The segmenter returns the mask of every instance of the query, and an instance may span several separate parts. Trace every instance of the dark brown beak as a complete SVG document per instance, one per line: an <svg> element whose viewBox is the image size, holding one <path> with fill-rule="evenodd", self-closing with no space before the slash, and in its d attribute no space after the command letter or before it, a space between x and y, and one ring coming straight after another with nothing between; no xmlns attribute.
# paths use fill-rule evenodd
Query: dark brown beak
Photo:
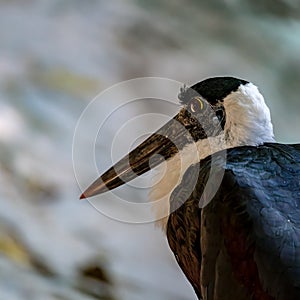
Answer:
<svg viewBox="0 0 300 300"><path fill-rule="evenodd" d="M149 163L151 158L151 169L173 156L187 144L195 141L195 136L193 136L195 125L191 123L190 115L184 108L177 115L133 150L108 170L88 187L83 193L79 199L83 199L100 194L118 187L144 173L150 170L150 166Z"/></svg>

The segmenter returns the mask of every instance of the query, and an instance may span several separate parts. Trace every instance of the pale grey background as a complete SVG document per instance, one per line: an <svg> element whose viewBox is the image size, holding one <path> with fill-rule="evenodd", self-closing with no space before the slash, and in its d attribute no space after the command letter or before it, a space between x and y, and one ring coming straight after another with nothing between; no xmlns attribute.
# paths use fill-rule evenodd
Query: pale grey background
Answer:
<svg viewBox="0 0 300 300"><path fill-rule="evenodd" d="M0 255L0 299L150 299L192 299L196 296L175 263L162 233L151 224L136 225L117 222L100 215L86 202L77 201L80 191L74 177L72 166L72 139L76 123L83 109L96 94L118 82L136 77L151 76L165 77L190 84L213 75L232 75L250 80L259 86L271 110L278 142L299 142L299 124L300 29L298 1L244 1L238 0L216 1L145 1L124 0L102 1L15 0L0 2ZM88 264L98 265L109 279L90 280L79 271ZM99 156L100 167L107 168L108 149L104 141ZM84 155L81 159L83 171L89 174ZM153 104L144 104L151 110Z"/></svg>

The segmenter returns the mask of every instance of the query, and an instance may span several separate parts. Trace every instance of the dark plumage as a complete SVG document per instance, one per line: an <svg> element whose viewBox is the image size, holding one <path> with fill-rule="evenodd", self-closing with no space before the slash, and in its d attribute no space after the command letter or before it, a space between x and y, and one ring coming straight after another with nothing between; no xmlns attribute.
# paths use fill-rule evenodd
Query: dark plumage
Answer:
<svg viewBox="0 0 300 300"><path fill-rule="evenodd" d="M227 150L227 156L226 163L220 158L218 165L214 165L214 171L225 169L225 174L217 193L209 204L203 208L199 208L199 201L207 181L211 166L211 156L200 162L200 170L198 175L199 166L193 165L186 172L180 185L173 191L170 202L172 211L177 210L170 215L167 227L168 242L181 268L193 286L199 299L249 299L256 300L260 299L293 300L300 299L300 145L288 146L288 145L268 143L257 147L245 146ZM185 201L191 187L190 179L199 176L197 184L189 198Z"/></svg>
<svg viewBox="0 0 300 300"><path fill-rule="evenodd" d="M199 82L195 84L190 87L182 87L178 96L181 104L186 104L195 96L200 95L212 105L214 105L219 101L221 101L232 92L237 90L241 84L247 84L248 81L231 77L216 77L212 78L209 78L205 80Z"/></svg>

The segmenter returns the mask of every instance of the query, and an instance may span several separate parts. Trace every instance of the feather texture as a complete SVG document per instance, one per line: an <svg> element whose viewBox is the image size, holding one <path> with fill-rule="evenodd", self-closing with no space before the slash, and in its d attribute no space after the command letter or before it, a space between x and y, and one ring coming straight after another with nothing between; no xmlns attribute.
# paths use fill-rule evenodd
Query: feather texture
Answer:
<svg viewBox="0 0 300 300"><path fill-rule="evenodd" d="M169 217L167 228L168 242L181 268L193 286L199 299L215 300L222 299L251 299L255 300L272 299L280 300L287 299L293 300L300 299L300 157L299 146L290 146L279 144L270 143L257 146L244 146L227 150L227 159L225 164L220 163L218 167L220 171L225 170L223 179L214 198L203 209L199 208L199 203L211 169L211 156L199 162L200 168L195 164L186 171L181 183L171 195L170 204L172 210L176 209ZM198 175L198 182L190 196L190 179Z"/></svg>

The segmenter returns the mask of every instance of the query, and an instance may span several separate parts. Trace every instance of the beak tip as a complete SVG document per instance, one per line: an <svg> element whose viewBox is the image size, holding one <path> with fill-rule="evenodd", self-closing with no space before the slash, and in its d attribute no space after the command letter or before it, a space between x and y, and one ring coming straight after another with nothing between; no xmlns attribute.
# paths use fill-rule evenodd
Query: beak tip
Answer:
<svg viewBox="0 0 300 300"><path fill-rule="evenodd" d="M86 196L83 194L85 193L81 194L80 198L78 199L82 200L86 199Z"/></svg>
<svg viewBox="0 0 300 300"><path fill-rule="evenodd" d="M109 188L107 188L105 184L101 184L100 186L97 179L93 184L86 189L81 195L79 199L82 200L86 199L90 197L92 197L96 195L101 194L109 190Z"/></svg>

